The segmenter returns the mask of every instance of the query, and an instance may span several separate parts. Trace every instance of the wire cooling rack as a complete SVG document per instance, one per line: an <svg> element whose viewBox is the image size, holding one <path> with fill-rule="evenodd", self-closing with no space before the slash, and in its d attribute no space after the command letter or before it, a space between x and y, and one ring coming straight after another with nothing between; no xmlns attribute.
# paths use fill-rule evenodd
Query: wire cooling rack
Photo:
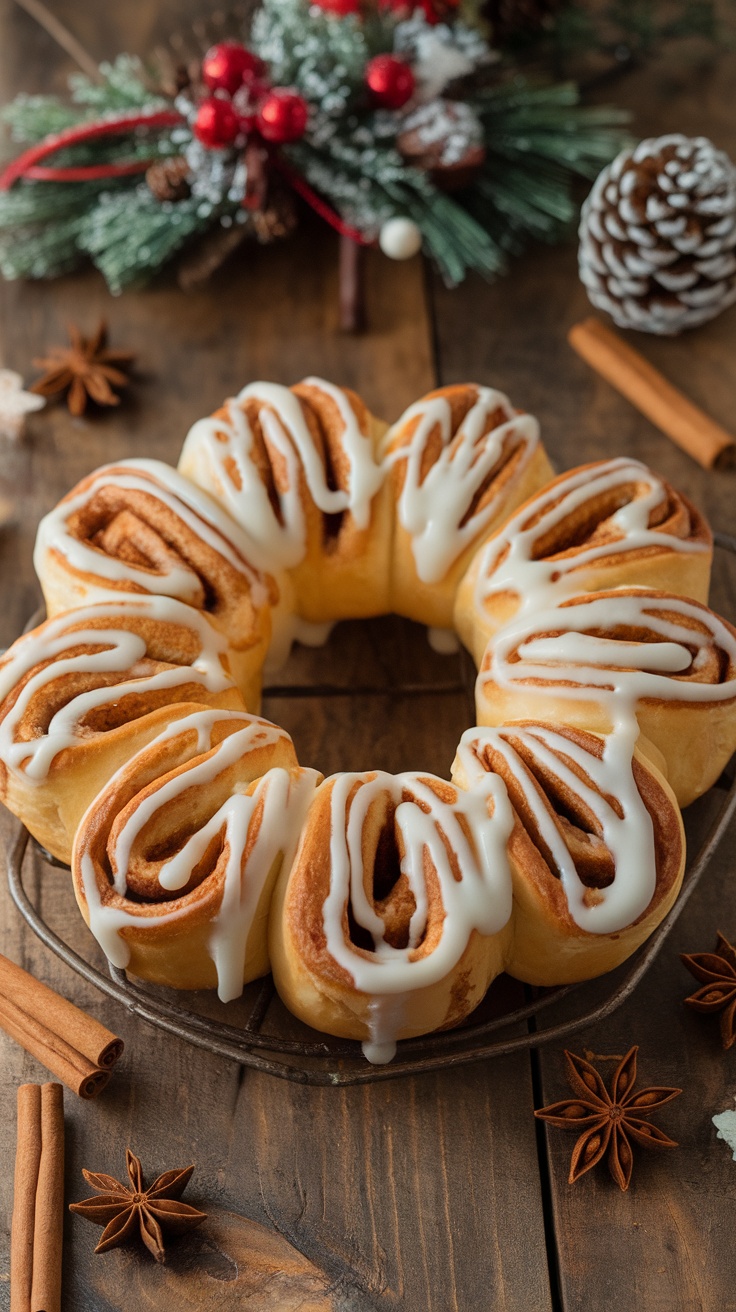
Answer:
<svg viewBox="0 0 736 1312"><path fill-rule="evenodd" d="M686 873L678 900L646 944L634 955L625 973L601 1002L595 981L536 992L531 1000L481 1020L484 1004L458 1029L400 1041L396 1058L385 1066L369 1065L358 1043L326 1039L290 1017L285 1025L270 977L248 990L247 1012L237 1027L170 1001L162 993L143 986L110 963L107 975L72 949L45 920L34 905L24 885L28 851L33 845L50 865L61 864L35 844L24 827L18 823L7 861L8 886L15 905L40 940L81 976L141 1019L198 1047L262 1072L299 1083L322 1086L345 1086L386 1080L409 1074L456 1067L558 1041L609 1016L630 997L659 954L672 929L704 875L736 812L736 770L733 763L716 787L723 795L718 813ZM545 1025L538 1018L572 994L581 1002L575 1016ZM736 557L736 538L716 533L716 545Z"/></svg>

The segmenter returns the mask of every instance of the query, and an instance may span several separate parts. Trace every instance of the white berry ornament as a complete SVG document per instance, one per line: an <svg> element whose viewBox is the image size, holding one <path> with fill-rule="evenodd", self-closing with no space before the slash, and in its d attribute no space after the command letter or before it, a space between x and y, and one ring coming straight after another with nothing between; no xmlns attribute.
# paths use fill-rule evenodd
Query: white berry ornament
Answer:
<svg viewBox="0 0 736 1312"><path fill-rule="evenodd" d="M414 221L403 217L396 217L388 220L382 225L379 235L379 245L384 254L395 260L402 260L409 259L420 251L422 244L422 237L420 229Z"/></svg>
<svg viewBox="0 0 736 1312"><path fill-rule="evenodd" d="M579 261L580 277L594 306L610 314L618 326L670 336L710 320L736 300L736 168L727 155L705 137L688 138L678 133L642 141L635 148L622 151L600 174L581 211Z"/></svg>

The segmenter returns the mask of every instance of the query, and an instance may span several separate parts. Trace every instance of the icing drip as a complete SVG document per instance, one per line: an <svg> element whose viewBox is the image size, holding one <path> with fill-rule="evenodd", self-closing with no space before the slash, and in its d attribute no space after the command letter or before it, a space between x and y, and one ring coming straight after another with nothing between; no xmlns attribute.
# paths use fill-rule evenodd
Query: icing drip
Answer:
<svg viewBox="0 0 736 1312"><path fill-rule="evenodd" d="M225 868L218 874L222 887L219 911L212 921L208 949L216 968L219 999L229 1002L242 994L247 944L263 890L279 856L290 860L319 777L316 771L271 768L257 782L250 793L234 791L203 826L183 842L181 848L158 868L161 888L174 892L186 886L213 839L221 834ZM132 952L121 933L127 927L145 929L169 925L186 916L190 909L187 894L166 905L158 915L136 915L134 902L126 908L127 874L135 844L141 845L144 828L185 790L211 788L218 775L257 747L289 738L286 732L266 721L236 713L204 711L185 717L167 728L145 751L196 728L197 736L196 755L186 769L165 780L133 810L108 853L113 873L112 885L119 901L115 905L103 901L97 881L94 861L88 849L76 854L89 911L91 931L113 964L124 970ZM247 723L212 749L211 730L225 718ZM111 780L111 790L122 776L127 765ZM251 825L257 815L258 828L254 838Z"/></svg>
<svg viewBox="0 0 736 1312"><path fill-rule="evenodd" d="M245 525L256 546L253 558L260 568L268 570L293 568L303 559L306 549L306 527L299 480L303 475L312 501L326 515L350 512L359 530L370 525L371 501L384 480L384 470L376 463L370 438L362 433L359 421L343 390L321 379L310 377L304 383L323 392L337 407L343 426L341 441L349 466L347 488L329 488L324 461L315 445L298 396L286 386L263 382L252 383L226 404L227 417L200 419L189 432L182 453L182 465L191 468L198 481L224 499L229 511ZM275 450L286 472L277 493L278 506L275 510L255 458L254 437L243 406L249 401L260 403L259 420L265 437Z"/></svg>
<svg viewBox="0 0 736 1312"><path fill-rule="evenodd" d="M83 727L86 716L108 703L118 703L130 692L139 697L194 682L214 694L234 686L222 663L227 651L227 643L200 612L169 597L128 597L124 602L98 603L66 612L18 639L0 664L0 705L27 678L15 701L0 721L0 758L11 771L22 772L28 781L43 782L59 752L90 740L90 732ZM199 639L199 652L194 662L151 671L145 637L118 621L139 615L141 622L169 623L193 631ZM69 675L77 685L80 675L101 679L101 685L75 694L52 715L45 732L27 742L18 737L18 728L27 710L46 688ZM99 649L83 655L77 649L84 644ZM93 627L92 620L110 621L103 627ZM109 674L120 674L119 680L108 682Z"/></svg>
<svg viewBox="0 0 736 1312"><path fill-rule="evenodd" d="M202 590L201 577L184 561L168 561L165 568L141 567L108 554L102 549L74 535L69 523L105 489L112 488L152 496L180 519L186 528L248 579L255 604L262 605L269 599L265 583L250 563L255 550L247 535L214 500L174 469L159 461L141 459L124 461L101 468L82 491L63 500L40 522L34 553L35 571L43 577L45 556L52 551L58 552L75 571L103 580L102 587L87 586L87 595L94 600L110 595L103 584L134 583L144 592L172 597L187 603L195 602Z"/></svg>
<svg viewBox="0 0 736 1312"><path fill-rule="evenodd" d="M485 748L498 752L524 794L538 832L557 869L572 918L581 929L592 934L611 934L626 928L645 912L656 891L656 856L652 820L639 794L632 767L632 754L637 731L634 723L605 738L602 759L549 726L470 729L462 736L457 756L470 788L476 787L485 774L481 758ZM527 755L580 801L597 818L603 842L612 856L615 875L612 884L595 890L595 900L590 900L590 889L582 882L564 838L544 802L542 792L513 743L521 743ZM606 798L613 795L621 805L620 815ZM587 783L566 761L572 761L591 782Z"/></svg>
<svg viewBox="0 0 736 1312"><path fill-rule="evenodd" d="M357 989L371 996L369 1043L363 1048L368 1059L389 1060L401 1023L401 995L444 979L458 962L474 929L489 937L504 927L511 913L511 877L505 848L514 822L504 783L490 774L469 793L456 790L453 804L443 801L434 790L432 777L413 773L394 776L380 772L366 775L350 773L334 776L331 799L330 888L322 909L327 951L350 974ZM400 869L414 897L415 909L410 920L407 947L393 947L386 939L386 926L368 898L362 854L362 837L369 809L382 796L395 804L394 825L403 852ZM439 940L431 953L421 957L420 949L428 928L428 904L424 862L428 859L436 872L444 914ZM356 924L372 937L373 952L357 951L344 933L344 915L349 905ZM457 866L451 862L449 852L454 854ZM447 784L436 781L445 792Z"/></svg>
<svg viewBox="0 0 736 1312"><path fill-rule="evenodd" d="M427 631L427 639L432 650L439 654L446 655L456 654L460 649L460 643L453 629L430 627Z"/></svg>
<svg viewBox="0 0 736 1312"><path fill-rule="evenodd" d="M625 551L658 548L671 552L700 553L709 551L708 543L683 538L648 527L653 513L667 502L667 492L661 480L640 462L620 457L596 467L574 471L560 482L539 493L509 521L483 548L475 588L475 607L482 612L485 604L493 595L510 592L518 596L523 613L533 613L580 591L576 572ZM536 544L558 531L564 538L564 524L587 504L632 483L645 489L614 512L607 521L613 533L607 541L592 541L565 556L535 559Z"/></svg>
<svg viewBox="0 0 736 1312"><path fill-rule="evenodd" d="M474 513L468 514L474 499L503 457L505 443L523 449L514 477L521 475L539 441L539 424L531 415L517 415L505 394L490 388L477 387L477 397L457 432L453 432L451 403L443 396L426 398L410 406L385 439L387 466L405 464L404 481L398 505L399 521L411 537L417 573L422 582L430 584L441 580L455 560L494 519L507 489L505 485ZM439 430L443 448L429 470L422 477L422 466L429 437ZM414 420L419 420L408 444L389 450L394 436ZM489 419L500 409L505 421L486 432Z"/></svg>
<svg viewBox="0 0 736 1312"><path fill-rule="evenodd" d="M720 702L736 698L736 640L720 617L694 602L644 590L629 589L597 594L544 610L532 618L525 612L506 625L489 644L477 684L482 696L484 683L492 681L502 688L522 686L529 699L552 686L561 698L589 698L605 705L612 724L627 730L635 718L636 703L644 697L686 702ZM719 683L697 681L698 672L714 647L724 654L728 662L728 675ZM619 629L634 630L630 640L597 635ZM682 623L671 616L682 615Z"/></svg>

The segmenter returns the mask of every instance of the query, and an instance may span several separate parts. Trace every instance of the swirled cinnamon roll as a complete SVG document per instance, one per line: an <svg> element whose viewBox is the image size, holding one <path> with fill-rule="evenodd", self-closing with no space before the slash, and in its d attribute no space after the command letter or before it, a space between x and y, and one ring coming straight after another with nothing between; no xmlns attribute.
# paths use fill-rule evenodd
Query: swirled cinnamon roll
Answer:
<svg viewBox="0 0 736 1312"><path fill-rule="evenodd" d="M508 937L504 962L507 972L531 984L556 985L594 977L619 965L651 934L675 901L684 872L685 846L682 819L674 795L659 771L631 745L631 735L625 733L604 737L579 730L531 721L494 728L472 728L462 736L453 770L453 780L471 791L492 771L504 781L517 819L508 843L513 885L512 933Z"/></svg>
<svg viewBox="0 0 736 1312"><path fill-rule="evenodd" d="M124 593L161 595L175 598L204 612L227 637L230 646L232 671L249 707L258 706L262 668L271 633L270 610L277 598L275 582L251 563L251 546L245 534L216 501L169 466L157 460L128 460L102 467L84 479L40 522L34 558L50 617L72 607Z"/></svg>
<svg viewBox="0 0 736 1312"><path fill-rule="evenodd" d="M384 437L382 447L396 509L392 563L390 609L436 628L451 628L456 588L474 552L515 507L553 476L549 462L539 439L539 424L533 416L516 411L504 393L472 383L442 387L410 406Z"/></svg>
<svg viewBox="0 0 736 1312"><path fill-rule="evenodd" d="M529 717L604 733L638 722L643 737L662 755L669 783L682 807L712 786L736 747L736 629L701 603L648 589L622 588L578 596L530 616L521 613L492 639L483 658L476 686L477 719L479 724L496 725Z"/></svg>
<svg viewBox="0 0 736 1312"><path fill-rule="evenodd" d="M186 437L179 465L181 472L214 495L256 544L255 564L277 577L284 598L275 620L282 646L285 612L293 611L301 621L319 625L346 617L354 618L386 612L390 517L390 506L375 448L386 426L372 416L357 394L317 378L308 378L292 388L265 382L252 382L211 417L197 422Z"/></svg>
<svg viewBox="0 0 736 1312"><path fill-rule="evenodd" d="M49 620L14 642L0 662L0 798L50 852L68 863L75 829L88 805L118 767L173 720L186 713L186 702L244 710L243 700L230 674L227 642L202 613L182 603L165 597L131 597L73 609Z"/></svg>
<svg viewBox="0 0 736 1312"><path fill-rule="evenodd" d="M455 608L455 627L479 664L490 636L522 610L532 613L573 595L618 586L650 586L707 603L713 547L712 535L704 519L690 501L637 460L618 458L582 466L564 473L532 497L479 549L459 587Z"/></svg>
<svg viewBox="0 0 736 1312"><path fill-rule="evenodd" d="M334 775L320 786L310 807L294 861L277 882L270 927L271 966L278 991L291 1011L316 1029L362 1040L368 1060L386 1062L394 1055L396 1039L456 1025L475 1007L502 966L504 940L511 907L511 884L505 846L514 820L501 780L490 774L470 793L430 775L369 773Z"/></svg>
<svg viewBox="0 0 736 1312"><path fill-rule="evenodd" d="M102 791L80 823L73 851L74 888L83 916L111 962L146 980L176 988L217 988L223 1002L238 997L245 983L268 972L267 923L272 888L283 858L292 853L319 776L313 771L299 769L289 734L266 720L235 712L187 708L192 712L175 722L125 764Z"/></svg>

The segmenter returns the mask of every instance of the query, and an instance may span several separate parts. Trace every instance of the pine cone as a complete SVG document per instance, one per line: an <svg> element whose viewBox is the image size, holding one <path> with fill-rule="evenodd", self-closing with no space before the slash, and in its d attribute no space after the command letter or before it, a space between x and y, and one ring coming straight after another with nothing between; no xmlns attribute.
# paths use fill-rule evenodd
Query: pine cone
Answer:
<svg viewBox="0 0 736 1312"><path fill-rule="evenodd" d="M254 232L258 241L264 244L290 236L297 226L297 214L292 193L273 185L269 190L267 202L263 209L254 211L250 216Z"/></svg>
<svg viewBox="0 0 736 1312"><path fill-rule="evenodd" d="M146 182L152 194L160 202L172 202L188 198L191 194L190 177L191 170L187 161L183 156L166 158L150 165L145 174Z"/></svg>
<svg viewBox="0 0 736 1312"><path fill-rule="evenodd" d="M396 138L397 149L407 163L426 172L437 187L446 191L456 191L470 184L483 166L485 155L483 127L476 114L463 102L435 98L411 110L404 118Z"/></svg>
<svg viewBox="0 0 736 1312"><path fill-rule="evenodd" d="M736 168L725 153L716 149L708 139L674 134L642 141L636 148L624 150L598 177L580 215L579 273L593 305L608 312L618 326L669 335L708 321L736 300Z"/></svg>

